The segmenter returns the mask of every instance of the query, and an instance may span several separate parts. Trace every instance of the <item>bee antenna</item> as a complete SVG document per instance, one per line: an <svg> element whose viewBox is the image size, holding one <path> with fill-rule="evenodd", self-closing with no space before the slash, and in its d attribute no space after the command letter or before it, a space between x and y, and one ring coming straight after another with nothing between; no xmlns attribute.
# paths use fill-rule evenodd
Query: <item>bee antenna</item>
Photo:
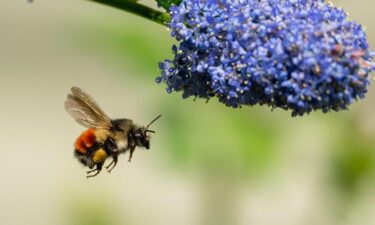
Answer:
<svg viewBox="0 0 375 225"><path fill-rule="evenodd" d="M156 132L152 130L148 130L148 129L144 132L148 133L146 132L156 133Z"/></svg>
<svg viewBox="0 0 375 225"><path fill-rule="evenodd" d="M159 115L149 123L146 128L148 129L150 125L160 118L162 116L160 115ZM147 131L155 133L154 131L148 130Z"/></svg>

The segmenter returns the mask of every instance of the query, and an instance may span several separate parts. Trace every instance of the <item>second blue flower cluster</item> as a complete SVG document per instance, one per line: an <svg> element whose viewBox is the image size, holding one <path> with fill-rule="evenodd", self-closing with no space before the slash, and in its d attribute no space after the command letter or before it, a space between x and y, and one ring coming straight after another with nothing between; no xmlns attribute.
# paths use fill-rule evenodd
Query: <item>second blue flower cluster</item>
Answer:
<svg viewBox="0 0 375 225"><path fill-rule="evenodd" d="M157 82L166 82L168 92L181 91L184 98L192 96L208 99L214 97L227 106L234 107L259 104L292 111L293 116L308 113L314 110L328 111L346 109L354 100L364 97L370 82L369 75L375 68L372 59L373 54L369 49L364 30L358 23L348 20L345 12L326 3L322 0L184 0L181 4L170 8L171 20L170 27L172 35L180 44L172 47L174 58L160 63L161 76L156 79Z"/></svg>

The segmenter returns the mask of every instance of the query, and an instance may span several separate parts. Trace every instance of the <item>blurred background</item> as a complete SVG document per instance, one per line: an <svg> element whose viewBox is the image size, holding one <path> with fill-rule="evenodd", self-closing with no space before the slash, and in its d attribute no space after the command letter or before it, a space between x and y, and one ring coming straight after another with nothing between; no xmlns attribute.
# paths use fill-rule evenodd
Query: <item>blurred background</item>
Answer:
<svg viewBox="0 0 375 225"><path fill-rule="evenodd" d="M171 57L170 49L173 41L165 27L116 9L82 0L36 0L31 4L24 0L1 0L0 5L0 136L1 140L0 187L0 211L1 225L41 225L46 224L69 225L139 225L143 224L162 225L168 224L191 225L280 225L371 225L375 223L375 89L371 87L366 98L352 105L349 111L327 114L317 113L293 119L288 112L261 107L230 109L213 100L207 104L202 100L182 99L179 94L166 94L164 86L155 84L158 62ZM73 142L84 128L77 124L65 111L63 103L72 85L79 86L91 94L108 114L115 118L128 117L140 124L146 124L159 114L164 116L152 126L157 132L153 137L150 151L136 150L132 163L127 163L127 155L121 155L119 164L110 175L104 171L93 179L86 179L86 170L73 156ZM370 45L375 49L375 3L371 0L335 0L334 4L344 8L351 18L367 27ZM144 4L154 5L151 1Z"/></svg>

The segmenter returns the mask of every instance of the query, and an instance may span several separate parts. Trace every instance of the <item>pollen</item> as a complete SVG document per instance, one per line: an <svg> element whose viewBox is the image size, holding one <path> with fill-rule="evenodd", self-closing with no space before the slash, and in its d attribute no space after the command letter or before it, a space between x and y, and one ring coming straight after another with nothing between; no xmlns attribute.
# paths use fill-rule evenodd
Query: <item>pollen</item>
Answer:
<svg viewBox="0 0 375 225"><path fill-rule="evenodd" d="M93 157L93 162L98 163L105 161L107 157L107 153L101 148L102 149L98 149L95 153Z"/></svg>

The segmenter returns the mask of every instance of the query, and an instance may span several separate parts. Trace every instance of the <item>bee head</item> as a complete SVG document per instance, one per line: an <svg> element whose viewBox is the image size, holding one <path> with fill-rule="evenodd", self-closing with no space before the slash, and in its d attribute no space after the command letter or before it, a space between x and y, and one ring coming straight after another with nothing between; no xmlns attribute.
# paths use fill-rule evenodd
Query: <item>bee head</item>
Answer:
<svg viewBox="0 0 375 225"><path fill-rule="evenodd" d="M153 120L145 127L139 127L139 128L135 130L134 134L136 141L137 145L140 146L144 147L147 149L151 148L150 147L150 137L148 133L155 133L155 131L149 129L150 125L162 116L160 115Z"/></svg>
<svg viewBox="0 0 375 225"><path fill-rule="evenodd" d="M148 133L147 128L143 127L141 127L137 129L136 130L134 133L135 140L137 145L140 146L145 147L147 149L151 148L150 147L150 136L146 133Z"/></svg>

